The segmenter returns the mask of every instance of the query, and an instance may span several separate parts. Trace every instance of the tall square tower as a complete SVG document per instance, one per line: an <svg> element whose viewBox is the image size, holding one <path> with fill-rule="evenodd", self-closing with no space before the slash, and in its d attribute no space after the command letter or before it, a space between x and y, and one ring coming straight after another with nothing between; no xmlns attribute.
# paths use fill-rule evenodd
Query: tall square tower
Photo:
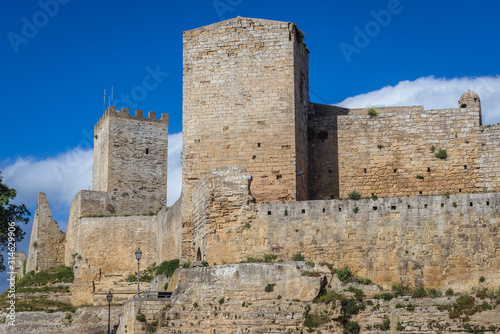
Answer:
<svg viewBox="0 0 500 334"><path fill-rule="evenodd" d="M260 202L270 202L304 200L308 197L307 113L309 101L308 86L308 51L301 32L294 23L237 17L229 20L188 31L183 33L184 52L183 105L183 207L190 212L191 189L205 174L220 166L245 166L252 177L250 188L252 195Z"/></svg>
<svg viewBox="0 0 500 334"><path fill-rule="evenodd" d="M135 116L131 116L128 107L117 111L115 106L109 108L95 126L93 177L93 190L112 193L114 198L132 207L133 212L139 214L154 210L166 205L167 183L168 126L168 114L162 114L160 119L156 119L156 113L149 111L148 118L144 118L142 110L135 110Z"/></svg>

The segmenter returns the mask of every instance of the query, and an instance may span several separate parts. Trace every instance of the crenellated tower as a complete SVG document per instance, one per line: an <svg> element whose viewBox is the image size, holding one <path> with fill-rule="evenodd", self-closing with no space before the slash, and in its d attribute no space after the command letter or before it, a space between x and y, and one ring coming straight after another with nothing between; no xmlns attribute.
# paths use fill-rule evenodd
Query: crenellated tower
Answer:
<svg viewBox="0 0 500 334"><path fill-rule="evenodd" d="M156 113L150 111L147 118L143 117L143 110L135 110L135 116L131 116L128 107L117 111L115 107L109 107L94 128L94 153L93 176L93 190L113 193L115 197L122 198L131 203L137 203L137 214L143 213L166 205L167 181L168 127L168 114L162 114L160 119L156 119Z"/></svg>

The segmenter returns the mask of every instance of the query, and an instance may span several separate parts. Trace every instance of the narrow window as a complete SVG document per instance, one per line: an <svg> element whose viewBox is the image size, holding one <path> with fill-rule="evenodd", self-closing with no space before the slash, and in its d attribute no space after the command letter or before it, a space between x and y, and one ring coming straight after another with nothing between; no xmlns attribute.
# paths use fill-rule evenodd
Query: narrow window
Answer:
<svg viewBox="0 0 500 334"><path fill-rule="evenodd" d="M422 195L422 191L419 191L419 195Z"/></svg>
<svg viewBox="0 0 500 334"><path fill-rule="evenodd" d="M470 202L470 207L474 206L473 205L473 202Z"/></svg>
<svg viewBox="0 0 500 334"><path fill-rule="evenodd" d="M267 215L271 215L271 211L266 212L269 214Z"/></svg>
<svg viewBox="0 0 500 334"><path fill-rule="evenodd" d="M428 206L428 204L424 204L424 208L427 208Z"/></svg>
<svg viewBox="0 0 500 334"><path fill-rule="evenodd" d="M304 209L302 209L302 214L305 214L306 210Z"/></svg>
<svg viewBox="0 0 500 334"><path fill-rule="evenodd" d="M459 189L459 193L461 193L462 189Z"/></svg>
<svg viewBox="0 0 500 334"><path fill-rule="evenodd" d="M429 168L427 168L427 172L430 172L432 170Z"/></svg>
<svg viewBox="0 0 500 334"><path fill-rule="evenodd" d="M396 206L391 206L391 210L396 210Z"/></svg>
<svg viewBox="0 0 500 334"><path fill-rule="evenodd" d="M486 204L488 207L490 205L489 201L487 201Z"/></svg>
<svg viewBox="0 0 500 334"><path fill-rule="evenodd" d="M397 169L394 169L393 172L396 173L397 171Z"/></svg>
<svg viewBox="0 0 500 334"><path fill-rule="evenodd" d="M441 207L443 208L444 207L444 203L441 203Z"/></svg>
<svg viewBox="0 0 500 334"><path fill-rule="evenodd" d="M261 143L257 143L257 147L261 147Z"/></svg>
<svg viewBox="0 0 500 334"><path fill-rule="evenodd" d="M146 149L145 153L148 154L149 154L149 148L146 148Z"/></svg>
<svg viewBox="0 0 500 334"><path fill-rule="evenodd" d="M367 169L364 169L364 173L367 173Z"/></svg>
<svg viewBox="0 0 500 334"><path fill-rule="evenodd" d="M323 208L322 210L323 214L325 212L325 208Z"/></svg>
<svg viewBox="0 0 500 334"><path fill-rule="evenodd" d="M373 206L372 208L374 212L375 211L377 210L377 206Z"/></svg>
<svg viewBox="0 0 500 334"><path fill-rule="evenodd" d="M467 170L467 165L464 165L464 170Z"/></svg>
<svg viewBox="0 0 500 334"><path fill-rule="evenodd" d="M340 213L342 210L342 208L340 207L338 209Z"/></svg>
<svg viewBox="0 0 500 334"><path fill-rule="evenodd" d="M409 205L407 205L407 208L410 209L412 207Z"/></svg>

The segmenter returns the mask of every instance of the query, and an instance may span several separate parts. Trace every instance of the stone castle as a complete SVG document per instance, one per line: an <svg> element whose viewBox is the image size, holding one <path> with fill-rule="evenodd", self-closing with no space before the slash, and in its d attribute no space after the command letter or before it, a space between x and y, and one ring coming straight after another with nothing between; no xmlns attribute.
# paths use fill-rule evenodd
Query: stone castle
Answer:
<svg viewBox="0 0 500 334"><path fill-rule="evenodd" d="M271 254L288 261L297 252L315 262L329 263L338 268L346 265L383 286L401 282L412 286L470 288L483 276L494 286L500 285L500 237L500 126L482 126L480 97L469 90L461 96L457 109L425 110L423 106L349 109L309 102L309 51L298 28L293 23L238 17L183 33L183 113L182 196L172 207L166 208L168 115L162 114L160 119L151 111L146 118L140 109L132 116L127 108L109 107L95 127L93 191L81 190L72 201L67 231L63 234L52 219L49 206L44 194L40 194L34 222L26 270L40 271L62 263L76 268L72 296L74 304L103 303L113 280L126 277L137 269L134 252L139 246L143 252L141 266L179 258L181 262L236 263L247 258ZM133 288L114 291L124 301L135 292ZM348 199L352 191L361 194L361 200Z"/></svg>

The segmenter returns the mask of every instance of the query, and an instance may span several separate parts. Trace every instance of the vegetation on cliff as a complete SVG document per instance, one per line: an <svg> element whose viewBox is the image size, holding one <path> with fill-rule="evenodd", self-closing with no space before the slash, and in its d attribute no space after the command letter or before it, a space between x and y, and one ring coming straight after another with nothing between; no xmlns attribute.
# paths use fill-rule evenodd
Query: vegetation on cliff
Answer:
<svg viewBox="0 0 500 334"><path fill-rule="evenodd" d="M16 205L10 203L16 196L16 189L10 188L2 182L2 177L0 174L0 252L8 252L13 259L16 248L15 244L24 238L25 233L18 224L22 223L26 224L29 220L30 213L24 204ZM5 271L4 259L4 255L0 253L0 271Z"/></svg>

